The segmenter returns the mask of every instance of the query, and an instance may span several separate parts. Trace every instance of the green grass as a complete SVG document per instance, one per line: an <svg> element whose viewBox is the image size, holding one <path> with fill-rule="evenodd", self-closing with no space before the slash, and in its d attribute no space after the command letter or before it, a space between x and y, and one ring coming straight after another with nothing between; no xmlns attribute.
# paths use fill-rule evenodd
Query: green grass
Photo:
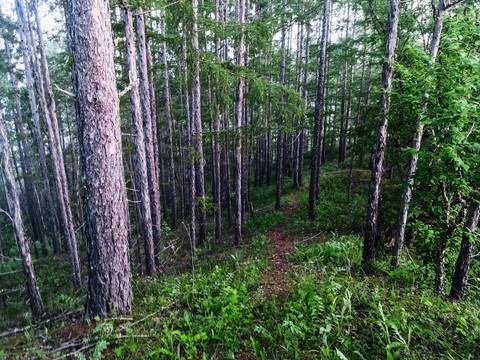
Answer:
<svg viewBox="0 0 480 360"><path fill-rule="evenodd" d="M306 186L292 191L288 181L284 187L281 211L273 211L274 185L253 190L251 200L258 205L254 216L246 219L246 247L235 248L229 243L207 243L198 251L194 271L190 268L187 248L179 251L167 274L154 278L133 276L134 314L129 318L98 319L81 324L70 319L28 331L22 336L0 339L0 359L23 357L51 358L62 353L48 354L51 350L73 341L81 341L82 352L78 354L78 358L159 359L401 359L480 359L480 314L477 290L471 290L469 300L460 303L448 301L433 295L433 273L416 260L415 253L405 254L401 267L392 271L389 266L390 254L381 252L373 264L373 273L367 276L361 267L362 247L361 228L363 224L369 175L367 171L355 170L351 202L347 201L348 172L328 164L322 171L317 219L313 221L307 218L308 190ZM66 259L35 262L43 296L50 311L54 308L64 311L73 308L81 317L84 292L74 293L69 284L69 269ZM264 276L269 269L273 249L266 234L274 228L294 236L297 241L289 257L289 286L284 296L268 301L261 287ZM20 315L28 322L26 307L20 295L2 316L7 320ZM384 206L394 199L398 190L395 184L386 183L384 194ZM479 266L475 261L470 279L478 284ZM9 286L19 285L23 280L21 273L9 279ZM385 224L395 215L393 210L385 216Z"/></svg>

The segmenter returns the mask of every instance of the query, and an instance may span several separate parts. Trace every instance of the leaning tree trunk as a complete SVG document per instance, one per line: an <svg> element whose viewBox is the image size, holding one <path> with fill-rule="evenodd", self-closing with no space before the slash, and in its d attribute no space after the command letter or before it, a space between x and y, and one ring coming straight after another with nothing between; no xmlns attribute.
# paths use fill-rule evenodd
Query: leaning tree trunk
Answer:
<svg viewBox="0 0 480 360"><path fill-rule="evenodd" d="M417 167L418 159L418 154L420 150L424 126L422 122L426 106L422 105L419 108L419 115L417 116L416 131L412 146L414 152L411 156L405 177L405 181L407 185L404 190L402 196L402 201L395 237L395 245L393 255L391 262L392 267L398 267L404 242L405 232L409 207L412 196L412 189L414 182L413 177ZM446 10L446 5L444 0L439 0L434 16L434 28L430 45L431 67L435 64L440 42L443 26L444 14ZM428 99L428 94L424 94L424 98Z"/></svg>
<svg viewBox="0 0 480 360"><path fill-rule="evenodd" d="M131 9L120 9L121 17L124 23L124 28L126 40L126 51L129 80L132 87L130 91L130 104L133 127L134 127L136 156L135 182L141 215L140 220L144 242L145 253L146 271L148 275L154 275L156 271L154 248L154 240L152 223L150 198L147 168L147 164L143 124L143 118L138 83L137 66L132 14Z"/></svg>
<svg viewBox="0 0 480 360"><path fill-rule="evenodd" d="M323 136L323 116L326 74L327 48L328 35L330 22L331 10L331 0L325 0L324 5L324 13L322 27L322 39L320 56L319 73L316 98L315 107L315 118L313 138L310 184L309 193L309 215L312 219L315 218L316 212L317 188L320 164L321 164L321 155Z"/></svg>
<svg viewBox="0 0 480 360"><path fill-rule="evenodd" d="M20 135L18 138L18 148L23 150L23 154L21 158L22 171L26 175L24 179L29 216L32 223L32 229L39 228L42 221L43 211L40 210L41 206L36 195L37 188L33 179L34 170L32 150L27 140L27 135L24 127L20 95L18 92L18 84L15 72L9 43L7 40L7 31L3 22L0 29L4 40L5 53L9 72L9 76L14 94L14 99L16 112L15 121L15 126L17 131ZM55 217L52 219L48 219L46 223L47 233L51 240L54 250L54 254L57 255L60 253L59 243L57 235L56 221ZM42 240L42 249L47 245ZM0 17L3 17L1 10L0 11ZM43 235L41 238L44 239Z"/></svg>
<svg viewBox="0 0 480 360"><path fill-rule="evenodd" d="M73 284L75 289L79 289L82 284L82 274L80 261L73 223L73 218L70 206L70 201L66 176L63 159L63 153L60 144L60 140L54 100L50 97L50 108L47 107L44 85L42 74L38 61L34 42L33 38L25 11L25 5L23 0L16 0L17 19L19 30L23 33L26 40L26 44L31 60L33 73L37 87L37 92L43 115L48 137L51 161L57 195L57 197L65 243L68 250ZM42 62L47 80L47 88L49 83L48 65L46 63L46 59L42 59Z"/></svg>
<svg viewBox="0 0 480 360"><path fill-rule="evenodd" d="M468 211L465 224L465 228L462 240L459 254L457 260L455 270L452 281L452 285L449 297L453 299L464 299L468 280L468 274L471 266L475 242L473 237L476 237L475 233L480 215L480 204L476 201L474 201Z"/></svg>
<svg viewBox="0 0 480 360"><path fill-rule="evenodd" d="M109 2L101 0L75 0L68 3L69 23L69 30L72 41L74 90L76 95L76 103L79 143L83 176L85 180L84 194L86 222L87 252L89 258L86 318L92 318L112 313L129 314L132 310L132 294L128 239L129 231L128 209L122 155L121 132L119 110L119 101L116 83L114 61L114 50L110 16Z"/></svg>
<svg viewBox="0 0 480 360"><path fill-rule="evenodd" d="M46 157L43 140L41 132L40 121L34 87L34 81L33 79L29 53L24 26L19 27L19 31L20 43L25 71L25 77L33 127L33 132L34 138L37 148L38 156L42 175L43 185L43 193L45 202L48 221L47 223L51 232L52 236L56 236L56 213L55 211L49 177L47 168ZM17 16L17 22L21 22L21 18Z"/></svg>
<svg viewBox="0 0 480 360"><path fill-rule="evenodd" d="M43 313L43 306L36 278L28 242L25 236L20 204L15 181L11 166L10 150L5 127L2 116L2 111L0 108L0 157L7 201L10 213L10 217L12 221L19 251L21 257L23 269L27 283L27 288L30 300L30 304L33 316L37 318L41 317Z"/></svg>
<svg viewBox="0 0 480 360"><path fill-rule="evenodd" d="M385 59L383 64L382 75L382 91L379 104L379 108L381 119L378 124L376 138L374 153L374 162L371 176L367 209L367 220L364 234L363 263L373 260L375 251L380 190L387 137L387 120L390 104L390 99L389 95L392 90L393 76L394 70L393 63L394 63L398 32L399 12L400 0L390 0L390 7L388 17L386 39Z"/></svg>

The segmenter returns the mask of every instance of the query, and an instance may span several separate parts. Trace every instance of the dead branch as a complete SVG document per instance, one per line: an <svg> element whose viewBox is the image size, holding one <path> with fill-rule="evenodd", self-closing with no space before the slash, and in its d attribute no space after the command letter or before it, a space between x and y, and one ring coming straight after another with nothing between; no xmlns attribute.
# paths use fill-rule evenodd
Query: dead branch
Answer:
<svg viewBox="0 0 480 360"><path fill-rule="evenodd" d="M137 321L130 324L126 324L121 326L121 329L124 330L128 328L138 324L145 321L150 318L154 316L164 310L176 304L176 302L174 302L170 304L161 308L158 310L152 313Z"/></svg>
<svg viewBox="0 0 480 360"><path fill-rule="evenodd" d="M37 323L32 325L27 326L23 328L18 329L16 328L12 330L1 333L0 334L0 338L6 337L12 335L16 335L22 333L31 329L34 329L48 324L65 318L75 313L74 311L69 311L71 312L63 313L57 316Z"/></svg>
<svg viewBox="0 0 480 360"><path fill-rule="evenodd" d="M133 88L136 84L134 83L130 83L124 90L119 93L119 98L120 98Z"/></svg>
<svg viewBox="0 0 480 360"><path fill-rule="evenodd" d="M70 97L74 97L76 96L72 93L66 90L61 89L57 84L54 84L57 90L61 92Z"/></svg>

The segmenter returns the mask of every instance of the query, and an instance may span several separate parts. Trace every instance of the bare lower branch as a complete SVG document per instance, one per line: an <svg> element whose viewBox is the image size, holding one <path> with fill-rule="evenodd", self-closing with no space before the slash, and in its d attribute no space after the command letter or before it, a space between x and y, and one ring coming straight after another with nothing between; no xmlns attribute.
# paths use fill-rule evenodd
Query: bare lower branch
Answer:
<svg viewBox="0 0 480 360"><path fill-rule="evenodd" d="M465 1L466 0L457 0L450 4L445 6L445 10L447 10L451 9Z"/></svg>
<svg viewBox="0 0 480 360"><path fill-rule="evenodd" d="M132 89L136 84L134 83L130 83L124 90L119 93L119 98L120 98Z"/></svg>
<svg viewBox="0 0 480 360"><path fill-rule="evenodd" d="M54 84L57 90L61 92L70 97L74 97L76 96L72 93L66 90L61 89L57 84Z"/></svg>

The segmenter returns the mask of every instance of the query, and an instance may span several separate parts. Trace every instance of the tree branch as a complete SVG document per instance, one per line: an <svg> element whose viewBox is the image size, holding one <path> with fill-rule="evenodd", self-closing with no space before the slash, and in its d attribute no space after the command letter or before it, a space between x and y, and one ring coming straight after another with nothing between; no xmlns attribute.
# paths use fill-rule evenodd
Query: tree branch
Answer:
<svg viewBox="0 0 480 360"><path fill-rule="evenodd" d="M373 5L372 1L370 0L369 3L370 8L372 13L372 15L375 21L382 32L385 33L385 29L377 14Z"/></svg>
<svg viewBox="0 0 480 360"><path fill-rule="evenodd" d="M133 88L136 84L134 83L130 83L124 90L119 93L119 98L120 98Z"/></svg>
<svg viewBox="0 0 480 360"><path fill-rule="evenodd" d="M57 90L61 92L70 97L76 98L74 97L76 96L72 93L68 91L62 89L56 84L54 84Z"/></svg>
<svg viewBox="0 0 480 360"><path fill-rule="evenodd" d="M466 0L457 0L450 4L445 6L445 11L447 11L452 8L453 8L458 5L459 5Z"/></svg>

